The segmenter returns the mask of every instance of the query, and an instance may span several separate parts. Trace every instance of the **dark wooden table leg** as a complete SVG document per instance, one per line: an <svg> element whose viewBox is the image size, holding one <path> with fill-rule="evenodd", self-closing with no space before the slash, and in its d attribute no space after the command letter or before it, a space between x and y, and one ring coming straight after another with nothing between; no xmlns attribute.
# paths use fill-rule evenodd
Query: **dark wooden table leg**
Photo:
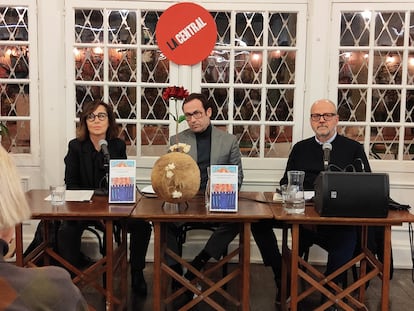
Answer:
<svg viewBox="0 0 414 311"><path fill-rule="evenodd" d="M384 253L383 264L382 287L381 310L385 311L389 309L389 289L390 285L389 284L390 276L391 254L391 225L385 225L384 228L384 247L383 245Z"/></svg>
<svg viewBox="0 0 414 311"><path fill-rule="evenodd" d="M240 244L239 246L242 251L241 254L242 276L242 294L241 298L242 302L242 310L246 310L246 311L250 309L249 305L250 285L250 223L242 223L242 228L240 234Z"/></svg>
<svg viewBox="0 0 414 311"><path fill-rule="evenodd" d="M161 252L161 222L153 222L154 232L154 267L153 300L153 311L160 311L161 309Z"/></svg>
<svg viewBox="0 0 414 311"><path fill-rule="evenodd" d="M291 258L291 279L291 298L290 307L291 305L290 311L297 311L298 297L298 267L299 245L299 224L294 223L292 226L292 235Z"/></svg>
<svg viewBox="0 0 414 311"><path fill-rule="evenodd" d="M16 265L22 267L23 265L24 260L23 255L23 234L22 225L21 223L15 226L16 251Z"/></svg>
<svg viewBox="0 0 414 311"><path fill-rule="evenodd" d="M106 242L106 267L105 271L106 275L106 311L112 311L114 307L113 296L113 220L105 220Z"/></svg>
<svg viewBox="0 0 414 311"><path fill-rule="evenodd" d="M283 311L287 311L288 307L286 303L287 298L287 294L288 278L289 276L288 271L290 263L289 259L290 257L290 250L287 244L287 239L289 227L286 224L284 227L283 225L282 242L282 274L281 276L282 280L281 285L282 287L277 289L282 292L281 293L280 298L281 296L281 310Z"/></svg>

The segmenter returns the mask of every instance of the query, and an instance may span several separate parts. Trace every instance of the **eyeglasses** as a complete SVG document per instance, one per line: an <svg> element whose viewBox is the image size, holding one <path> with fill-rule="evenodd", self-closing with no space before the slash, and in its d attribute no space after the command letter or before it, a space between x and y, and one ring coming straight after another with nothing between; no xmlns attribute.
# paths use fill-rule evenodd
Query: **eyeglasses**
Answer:
<svg viewBox="0 0 414 311"><path fill-rule="evenodd" d="M332 120L333 117L336 116L336 113L324 113L322 114L311 114L311 117L312 121L316 122L320 120L321 116L325 121L329 121Z"/></svg>
<svg viewBox="0 0 414 311"><path fill-rule="evenodd" d="M101 121L107 120L106 119L108 115L106 114L108 113L101 112L95 115L94 113L90 113L87 117L87 120L91 122L93 122L94 121L96 117Z"/></svg>
<svg viewBox="0 0 414 311"><path fill-rule="evenodd" d="M192 113L185 113L185 119L188 121L190 121L193 116L195 119L199 119L201 118L203 113L200 111L195 111Z"/></svg>

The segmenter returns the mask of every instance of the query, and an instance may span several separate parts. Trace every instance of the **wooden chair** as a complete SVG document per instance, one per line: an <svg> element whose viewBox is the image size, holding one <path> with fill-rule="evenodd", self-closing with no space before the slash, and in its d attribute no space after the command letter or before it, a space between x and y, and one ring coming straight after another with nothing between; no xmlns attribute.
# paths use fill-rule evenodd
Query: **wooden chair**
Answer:
<svg viewBox="0 0 414 311"><path fill-rule="evenodd" d="M188 222L183 224L178 228L178 233L177 240L179 248L179 255L182 256L182 249L183 245L186 241L188 232L194 230L205 230L213 232L216 230L217 226L213 223L192 222ZM222 272L223 276L228 274L228 265L224 264L222 268ZM228 255L228 250L227 248L223 255L223 257Z"/></svg>

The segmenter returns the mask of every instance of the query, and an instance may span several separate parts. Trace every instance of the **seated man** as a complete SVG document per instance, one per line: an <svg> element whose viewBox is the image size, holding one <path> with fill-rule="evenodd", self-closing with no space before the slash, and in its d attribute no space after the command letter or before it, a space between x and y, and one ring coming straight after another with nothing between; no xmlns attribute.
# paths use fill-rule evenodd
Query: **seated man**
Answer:
<svg viewBox="0 0 414 311"><path fill-rule="evenodd" d="M208 175L207 170L210 165L220 164L227 165L238 165L238 182L240 190L243 179L243 175L240 150L235 136L220 130L211 125L210 119L212 114L212 108L206 97L202 94L196 93L192 93L183 102L183 111L190 128L178 134L178 142L185 143L191 146L189 154L197 163L200 170L200 191L204 191L208 181ZM218 260L225 252L229 243L234 239L239 232L238 225L233 223L220 223L215 231L211 235L202 251L193 259L192 264L196 269L201 270L210 258L212 257ZM169 229L168 244L171 249L178 253L179 248L177 242L177 230L180 224L172 224ZM181 265L175 264L171 267L179 273L181 273ZM194 278L193 273L187 273L186 276L189 280ZM176 135L170 138L171 143L176 143Z"/></svg>
<svg viewBox="0 0 414 311"><path fill-rule="evenodd" d="M355 170L370 172L371 170L367 157L361 144L356 141L337 134L336 129L339 120L335 104L329 100L323 99L317 101L312 105L310 119L312 129L315 133L315 137L309 138L297 143L293 148L289 157L284 175L279 184L287 184L287 171L292 170L301 170L305 171L305 175L304 186L305 190L313 190L315 180L319 173L324 170L322 145L327 142L332 144L332 150L330 153L330 165L338 169L344 170L351 165L357 169ZM302 227L300 232L299 251L301 254L313 244L317 244L323 248L328 252L328 259L325 274L329 275L337 269L353 258L358 239L358 232L356 227L352 226L336 226L320 225L311 229ZM342 275L333 280L336 282L342 281ZM329 309L336 310L334 306Z"/></svg>
<svg viewBox="0 0 414 311"><path fill-rule="evenodd" d="M364 165L365 171L371 171L370 166L362 145L356 141L337 134L336 129L339 119L335 104L329 100L323 99L317 101L312 105L310 118L311 126L315 134L315 136L299 142L294 146L289 156L285 172L279 184L287 184L287 171L294 170L301 170L305 172L304 186L305 190L313 190L315 180L319 173L324 170L323 155L322 145L327 142L332 144L332 150L330 154L330 165L334 166L340 169L344 169L350 165L353 165L361 171L361 160ZM324 226L320 225L313 230L302 228L300 243L300 251L304 251L314 243L319 245L328 251L328 259L327 263L326 274L331 273L351 259L354 252L357 240L357 232L355 227L351 226Z"/></svg>

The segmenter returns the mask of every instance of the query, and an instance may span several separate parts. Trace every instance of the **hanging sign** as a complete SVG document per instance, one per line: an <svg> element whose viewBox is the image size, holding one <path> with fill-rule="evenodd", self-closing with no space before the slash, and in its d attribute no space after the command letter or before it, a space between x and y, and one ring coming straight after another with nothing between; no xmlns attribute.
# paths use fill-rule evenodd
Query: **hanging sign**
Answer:
<svg viewBox="0 0 414 311"><path fill-rule="evenodd" d="M156 37L158 45L163 54L170 60L179 65L193 65L205 59L211 52L215 45L217 34L217 30L215 21L210 13L205 9L199 5L187 2L183 2L172 6L162 13L157 23L156 30Z"/></svg>

